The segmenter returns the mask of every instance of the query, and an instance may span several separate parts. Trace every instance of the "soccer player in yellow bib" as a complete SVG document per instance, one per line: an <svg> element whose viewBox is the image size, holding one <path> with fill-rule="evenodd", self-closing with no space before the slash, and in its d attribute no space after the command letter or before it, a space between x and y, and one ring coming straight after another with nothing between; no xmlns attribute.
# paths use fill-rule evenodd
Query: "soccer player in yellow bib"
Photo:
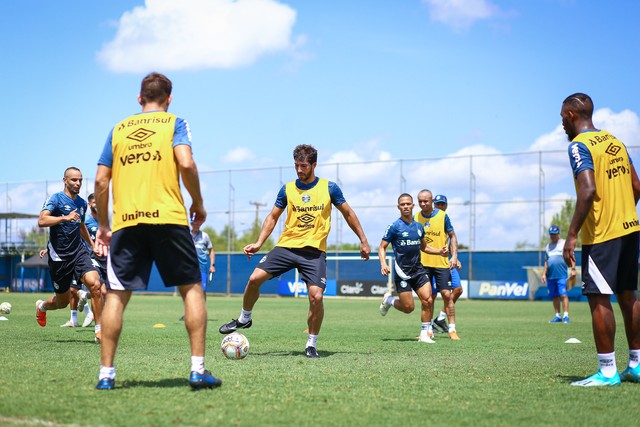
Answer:
<svg viewBox="0 0 640 427"><path fill-rule="evenodd" d="M189 215L194 224L200 225L206 220L197 167L192 156L190 128L186 120L167 112L172 99L172 82L161 73L152 73L143 78L138 101L142 107L142 113L130 116L118 123L109 134L99 161L95 182L98 222L95 244L96 256L107 256L107 290L103 319L103 338L101 352L101 364L97 389L108 390L115 388L115 374L114 359L123 324L123 314L134 290L147 290L152 263L155 263L166 287L177 287L184 303L185 325L189 336L191 355L191 371L188 381L193 389L220 387L222 381L214 377L204 366L207 313L196 249L189 230L187 213L180 188L180 177L192 200ZM113 194L113 226L109 226L108 207L110 182Z"/></svg>
<svg viewBox="0 0 640 427"><path fill-rule="evenodd" d="M252 327L252 310L260 295L260 286L269 279L281 275L294 268L298 269L302 280L306 283L310 305L307 324L309 333L305 353L308 358L318 358L316 343L324 316L323 295L326 284L326 242L329 232L332 206L336 206L360 241L360 255L365 260L369 259L370 249L369 244L356 214L346 201L340 188L334 183L315 176L315 169L317 165L317 150L309 145L298 145L292 152L298 179L285 184L280 190L273 208L266 218L257 241L244 247L244 252L249 259L258 252L275 227L281 214L286 210L287 216L284 229L274 249L264 256L251 275L245 289L240 317L222 325L219 330L221 334L228 334L237 330Z"/></svg>
<svg viewBox="0 0 640 427"><path fill-rule="evenodd" d="M598 372L587 378L570 384L576 386L619 386L621 381L640 382L640 304L636 299L638 275L639 233L640 227L636 210L636 205L640 197L640 181L624 144L609 132L597 129L592 121L594 107L592 99L584 93L576 93L564 99L561 110L562 124L570 142L568 152L573 173L577 197L575 210L567 235L563 253L566 265L575 266L575 250L579 231L582 239L582 291L588 298L599 367ZM614 348L616 322L610 299L611 294L616 295L622 313L629 350L628 366L620 376L617 370Z"/></svg>
<svg viewBox="0 0 640 427"><path fill-rule="evenodd" d="M432 255L421 252L421 263L425 266L430 278L435 278L436 289L442 296L448 319L448 332L451 340L459 340L455 323L455 305L452 297L451 270L457 267L457 239L449 218L445 212L439 209L434 209L432 191L425 189L419 192L417 198L421 211L415 214L414 220L422 224L424 228L427 243L434 247L439 248L449 245L450 259L437 255ZM428 305L422 307L423 313L422 317L432 319L435 295L432 295ZM429 324L429 331L433 325Z"/></svg>

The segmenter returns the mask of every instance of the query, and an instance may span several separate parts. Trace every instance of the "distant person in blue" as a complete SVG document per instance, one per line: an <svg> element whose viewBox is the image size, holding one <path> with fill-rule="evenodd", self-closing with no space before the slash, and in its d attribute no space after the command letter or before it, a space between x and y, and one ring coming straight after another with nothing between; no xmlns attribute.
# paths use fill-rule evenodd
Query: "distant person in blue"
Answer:
<svg viewBox="0 0 640 427"><path fill-rule="evenodd" d="M211 280L215 271L215 254L211 240L208 234L200 229L200 224L191 222L191 236L194 242L199 263L202 280L202 287L205 299L206 299L206 294L207 286ZM184 321L184 314L179 320Z"/></svg>
<svg viewBox="0 0 640 427"><path fill-rule="evenodd" d="M563 255L563 249L565 244L565 240L560 238L560 228L556 225L552 225L548 230L550 241L545 247L546 257L544 264L543 272L541 277L542 283L548 287L549 296L552 300L555 313L555 317L548 322L550 323L569 323L570 321L568 310L569 306L567 291L567 281L568 277L567 268ZM571 267L571 278L575 278L576 274L575 266ZM560 299L562 302L563 314L560 313Z"/></svg>
<svg viewBox="0 0 640 427"><path fill-rule="evenodd" d="M72 282L77 278L88 287L94 296L92 299L96 324L95 329L95 338L97 342L101 341L102 335L100 322L102 310L102 299L100 293L101 284L99 274L92 262L89 247L93 248L93 243L84 221L87 204L79 195L83 180L81 171L74 167L70 167L65 170L63 179L64 191L56 193L47 199L43 207L38 220L39 227L50 227L50 237L47 250L49 255L48 262L51 276L54 286L55 295L44 301L39 299L36 303L36 321L42 327L46 326L46 310L55 310L67 307L70 303Z"/></svg>
<svg viewBox="0 0 640 427"><path fill-rule="evenodd" d="M381 241L378 252L382 276L388 276L391 270L386 261L386 249L390 243L393 247L395 258L395 270L394 279L395 287L398 297L393 297L390 292L385 293L379 308L382 316L386 316L391 307L408 314L414 310L414 299L412 291L416 292L422 304L422 326L419 338L419 342L435 343L429 335L432 313L430 277L421 262L421 251L435 255L448 256L448 250L445 246L439 250L427 244L423 225L413 220L413 213L414 203L411 195L404 193L398 197L398 208L401 214L400 218L388 226ZM431 311L425 311L424 307L430 307Z"/></svg>
<svg viewBox="0 0 640 427"><path fill-rule="evenodd" d="M203 292L206 294L207 285L215 272L215 252L214 252L211 240L208 234L200 229L200 224L196 223L192 223L191 235L195 245L201 272Z"/></svg>

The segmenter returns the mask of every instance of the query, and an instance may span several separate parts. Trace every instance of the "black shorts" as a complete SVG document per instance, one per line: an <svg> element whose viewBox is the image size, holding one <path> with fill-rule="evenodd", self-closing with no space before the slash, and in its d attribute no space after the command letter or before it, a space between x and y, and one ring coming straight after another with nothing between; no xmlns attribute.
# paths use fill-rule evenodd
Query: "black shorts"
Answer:
<svg viewBox="0 0 640 427"><path fill-rule="evenodd" d="M262 258L256 267L274 276L279 276L294 268L298 269L302 281L308 285L314 285L324 289L326 288L326 253L316 249L297 249L280 247L276 246Z"/></svg>
<svg viewBox="0 0 640 427"><path fill-rule="evenodd" d="M94 257L91 257L93 265L97 268L100 275L100 280L102 284L106 283L107 274L106 265L106 258L102 259L98 259Z"/></svg>
<svg viewBox="0 0 640 427"><path fill-rule="evenodd" d="M412 275L412 277L408 279L404 279L400 278L397 274L394 277L395 289L398 294L405 292L415 291L416 292L426 284L430 283L429 275L428 275L426 270L424 268L417 273Z"/></svg>
<svg viewBox="0 0 640 427"><path fill-rule="evenodd" d="M604 242L592 245L582 245L582 278L583 282L582 289L582 294L601 294L605 295L618 294L628 290L633 291L637 290L638 273L639 233L635 232L628 235Z"/></svg>
<svg viewBox="0 0 640 427"><path fill-rule="evenodd" d="M431 280L432 285L432 289L434 294L443 290L452 290L452 283L451 270L447 268L425 267L429 276Z"/></svg>
<svg viewBox="0 0 640 427"><path fill-rule="evenodd" d="M76 258L70 260L54 261L49 258L48 263L51 277L55 293L61 294L67 292L71 286L78 289L82 286L80 280L88 271L97 271L96 267L92 264L89 253L85 251L81 251Z"/></svg>
<svg viewBox="0 0 640 427"><path fill-rule="evenodd" d="M169 287L194 284L200 284L201 278L198 260L195 247L188 227L174 224L141 224L121 229L113 233L107 263L107 288L113 290L147 290L152 265L154 261L166 288Z"/></svg>

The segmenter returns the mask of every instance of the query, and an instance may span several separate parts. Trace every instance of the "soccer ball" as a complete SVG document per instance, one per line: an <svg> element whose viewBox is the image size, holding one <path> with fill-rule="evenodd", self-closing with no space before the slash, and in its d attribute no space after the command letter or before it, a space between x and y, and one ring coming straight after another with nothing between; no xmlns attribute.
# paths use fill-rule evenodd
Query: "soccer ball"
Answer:
<svg viewBox="0 0 640 427"><path fill-rule="evenodd" d="M12 309L12 305L8 302L2 302L4 303L0 304L0 313L5 314L10 314Z"/></svg>
<svg viewBox="0 0 640 427"><path fill-rule="evenodd" d="M221 349L224 356L229 359L236 360L243 359L248 355L249 351L249 341L242 333L234 332L224 337L221 343Z"/></svg>

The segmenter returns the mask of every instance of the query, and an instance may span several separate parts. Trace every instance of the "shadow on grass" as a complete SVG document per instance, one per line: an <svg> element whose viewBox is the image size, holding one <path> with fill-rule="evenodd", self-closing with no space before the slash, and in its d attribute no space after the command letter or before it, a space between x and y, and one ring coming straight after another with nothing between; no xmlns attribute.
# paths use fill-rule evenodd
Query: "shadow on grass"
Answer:
<svg viewBox="0 0 640 427"><path fill-rule="evenodd" d="M416 342L418 341L417 338L413 338L407 337L405 338L383 338L382 341L405 342Z"/></svg>
<svg viewBox="0 0 640 427"><path fill-rule="evenodd" d="M159 387L161 388L188 387L188 380L185 378L164 378L166 379L152 380L132 380L124 381L121 385L117 384L115 388L122 388L124 389L129 388L140 387L155 388Z"/></svg>
<svg viewBox="0 0 640 427"><path fill-rule="evenodd" d="M586 378L585 376L578 376L562 375L558 375L557 378L562 382L566 383L570 383L576 381L582 380Z"/></svg>
<svg viewBox="0 0 640 427"><path fill-rule="evenodd" d="M306 355L304 351L276 351L272 352L252 352L249 354L253 357L268 356L284 357L293 356L297 357L302 356L306 358ZM324 351L318 350L318 354L319 354L321 358L333 356L337 352Z"/></svg>

